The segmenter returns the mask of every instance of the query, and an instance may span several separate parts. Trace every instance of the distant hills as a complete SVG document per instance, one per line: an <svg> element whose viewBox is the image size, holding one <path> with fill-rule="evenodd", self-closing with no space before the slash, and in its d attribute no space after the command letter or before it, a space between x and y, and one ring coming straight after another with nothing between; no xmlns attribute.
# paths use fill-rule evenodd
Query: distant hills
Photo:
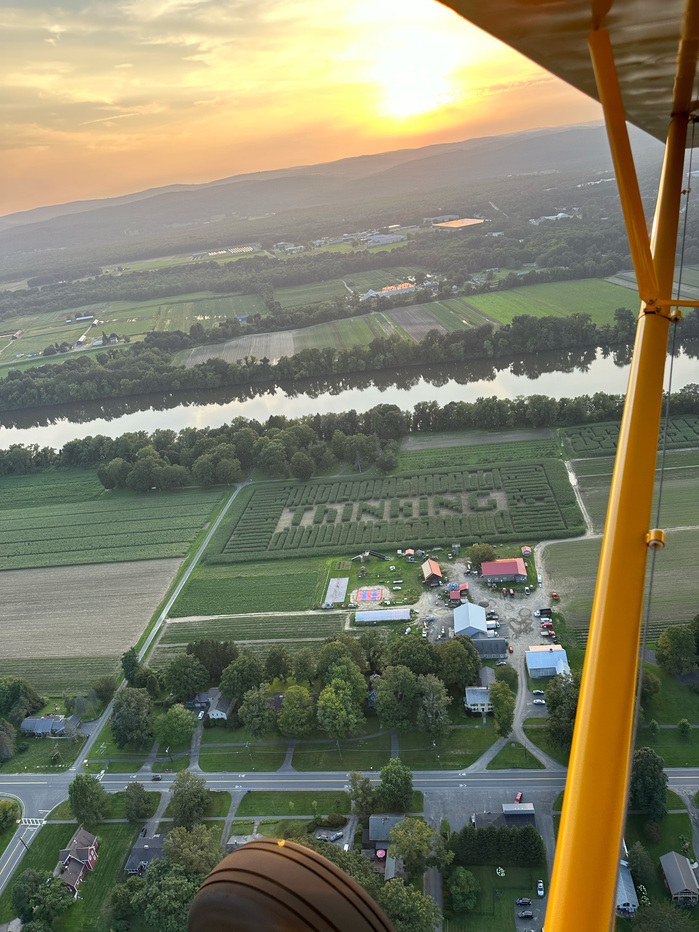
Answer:
<svg viewBox="0 0 699 932"><path fill-rule="evenodd" d="M182 227L209 224L212 235L220 225L300 209L352 205L371 198L404 198L442 188L452 188L482 179L545 172L612 168L604 126L597 123L545 129L350 158L323 164L239 175L199 185L173 185L108 199L79 201L10 214L0 218L0 255L15 259L40 251L91 248L117 243L155 240L166 248L169 239L174 250L182 238ZM639 160L658 160L663 147L652 138L631 127L634 149Z"/></svg>

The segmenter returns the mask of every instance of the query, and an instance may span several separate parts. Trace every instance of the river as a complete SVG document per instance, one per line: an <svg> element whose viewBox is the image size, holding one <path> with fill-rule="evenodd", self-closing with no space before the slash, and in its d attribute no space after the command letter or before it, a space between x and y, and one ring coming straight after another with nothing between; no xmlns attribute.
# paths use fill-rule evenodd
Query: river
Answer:
<svg viewBox="0 0 699 932"><path fill-rule="evenodd" d="M215 427L241 416L262 421L275 413L293 417L311 414L354 410L364 411L379 403L392 403L409 410L418 402L433 401L443 405L451 401L473 401L482 396L505 398L541 394L556 398L598 393L624 393L627 386L630 350L624 348L606 356L601 349L574 353L543 353L517 359L486 360L459 366L414 368L390 372L254 387L248 390L220 390L188 396L177 395L136 397L6 413L0 416L0 447L7 448L12 442L59 448L69 440L99 434L114 437L129 431ZM681 350L674 363L673 392L699 379L697 359Z"/></svg>

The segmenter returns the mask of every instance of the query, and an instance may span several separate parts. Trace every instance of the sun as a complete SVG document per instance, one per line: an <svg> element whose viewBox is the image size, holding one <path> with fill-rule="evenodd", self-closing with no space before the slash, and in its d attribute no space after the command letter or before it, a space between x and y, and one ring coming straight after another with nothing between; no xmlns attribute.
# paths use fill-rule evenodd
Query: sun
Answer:
<svg viewBox="0 0 699 932"><path fill-rule="evenodd" d="M419 46L411 46L410 54L406 54L406 45L402 43L388 50L375 65L373 76L376 86L379 115L399 119L424 115L440 109L455 100L459 95L460 91L451 72L452 65L431 55L421 57Z"/></svg>

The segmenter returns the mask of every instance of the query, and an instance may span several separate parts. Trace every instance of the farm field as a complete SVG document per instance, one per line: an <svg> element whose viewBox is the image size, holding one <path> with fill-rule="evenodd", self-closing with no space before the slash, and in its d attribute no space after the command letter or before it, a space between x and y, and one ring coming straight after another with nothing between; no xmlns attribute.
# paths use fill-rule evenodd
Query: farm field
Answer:
<svg viewBox="0 0 699 932"><path fill-rule="evenodd" d="M0 658L0 677L7 675L14 675L26 678L42 695L59 696L64 691L70 694L80 693L93 681L100 676L117 672L118 658L116 654L109 656L57 656L29 658ZM144 616L141 623L144 628L147 620Z"/></svg>
<svg viewBox="0 0 699 932"><path fill-rule="evenodd" d="M536 462L475 466L399 474L383 478L343 478L291 484L267 484L255 487L220 525L205 554L208 573L213 565L274 558L282 554L301 556L395 547L406 543L426 546L450 544L455 539L465 544L485 538L494 543L519 539L522 535L533 538L572 536L582 531L582 519L562 462L553 458L543 458ZM178 602L176 615L230 613L230 607L215 611L190 599L186 611ZM225 577L221 574L219 588L225 587ZM229 599L235 598L235 589L230 589ZM196 587L196 576L190 585Z"/></svg>
<svg viewBox="0 0 699 932"><path fill-rule="evenodd" d="M673 294L678 294L678 285L680 281L682 285L681 296L688 299L699 297L699 266L685 266L681 269L677 266L674 271ZM638 303L638 289L634 270L625 270L607 278L606 281L626 287L635 293L636 302Z"/></svg>
<svg viewBox="0 0 699 932"><path fill-rule="evenodd" d="M488 443L460 446L455 444L443 447L436 445L432 448L426 446L421 449L403 448L399 454L399 467L400 471L431 469L449 467L461 467L480 464L515 463L551 457L559 458L561 448L554 439L528 440L523 438L519 443Z"/></svg>
<svg viewBox="0 0 699 932"><path fill-rule="evenodd" d="M325 560L312 557L301 564L282 559L258 565L254 563L239 566L201 564L197 566L171 610L171 617L175 618L196 615L230 615L235 608L239 613L289 611L303 611L322 601L327 572Z"/></svg>
<svg viewBox="0 0 699 932"><path fill-rule="evenodd" d="M583 280L526 286L501 292L467 296L464 300L475 310L503 324L510 324L514 317L524 315L536 317L556 316L567 317L574 313L588 313L596 324L612 323L614 311L617 307L628 305L631 297L622 287L602 280L587 279Z"/></svg>
<svg viewBox="0 0 699 932"><path fill-rule="evenodd" d="M486 321L480 314L476 314L465 304L463 300L457 297L430 302L422 306L441 326L445 332L453 332L483 325Z"/></svg>
<svg viewBox="0 0 699 932"><path fill-rule="evenodd" d="M374 313L369 315L338 320L293 331L294 354L306 349L321 348L331 346L341 350L346 350L356 345L368 345L378 337L390 337L400 333L388 314Z"/></svg>
<svg viewBox="0 0 699 932"><path fill-rule="evenodd" d="M699 449L693 454L682 453L683 465L671 466L670 454L665 465L660 520L660 526L666 529L673 527L699 526ZM585 503L596 530L603 531L607 507L613 467L613 458L605 460L595 460L599 472L579 477L579 487ZM657 472L653 515L656 511L659 482L659 472ZM574 466L577 474L577 462Z"/></svg>
<svg viewBox="0 0 699 932"><path fill-rule="evenodd" d="M431 313L432 303L423 305L411 305L394 309L387 313L403 333L416 342L422 342L430 331L435 330L441 334L451 332Z"/></svg>
<svg viewBox="0 0 699 932"><path fill-rule="evenodd" d="M695 616L699 599L699 578L695 572L696 554L699 549L699 527L685 530L668 530L666 547L657 559L653 590L653 598L648 634L650 640L655 639L669 622L679 624L688 622ZM545 567L561 597L561 611L565 616L568 634L575 638L575 646L584 646L586 642L602 538L593 538L552 544L547 546L544 556Z"/></svg>
<svg viewBox="0 0 699 932"><path fill-rule="evenodd" d="M615 456L620 426L619 422L607 422L598 424L587 425L561 429L561 435L571 457L576 458L607 456ZM670 417L668 424L667 445L668 450L699 446L699 415L677 415Z"/></svg>
<svg viewBox="0 0 699 932"><path fill-rule="evenodd" d="M343 299L350 294L340 278L328 281L312 283L296 286L278 288L274 289L274 299L280 303L282 307L287 308L299 306L304 306L328 302L338 298Z"/></svg>
<svg viewBox="0 0 699 932"><path fill-rule="evenodd" d="M79 659L83 670L81 681L83 689L92 678L92 673L111 672L117 658L137 640L168 588L180 564L178 559L100 565L7 571L2 574L3 595L0 619L3 631L2 647L3 667L11 660L12 672L25 669L31 682L38 688L42 682L59 680L66 689L64 679L75 680L79 667L71 661L65 671L62 665L72 658Z"/></svg>
<svg viewBox="0 0 699 932"><path fill-rule="evenodd" d="M222 497L222 490L161 493L154 497L128 493L96 493L99 485L93 472L81 482L74 472L64 481L62 475L57 471L32 477L20 477L0 480L0 503L3 531L0 541L0 564L5 570L13 569L86 564L184 556L192 541ZM86 498L75 500L80 488L85 490Z"/></svg>
<svg viewBox="0 0 699 932"><path fill-rule="evenodd" d="M380 290L385 287L402 283L417 272L427 270L417 266L398 266L393 268L353 272L345 278L348 285L359 295L366 293L369 289Z"/></svg>

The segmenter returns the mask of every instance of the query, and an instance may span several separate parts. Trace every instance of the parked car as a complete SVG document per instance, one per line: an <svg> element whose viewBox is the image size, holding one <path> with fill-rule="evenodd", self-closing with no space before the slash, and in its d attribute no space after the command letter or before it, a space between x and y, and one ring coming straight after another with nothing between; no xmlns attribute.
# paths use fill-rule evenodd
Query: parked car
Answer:
<svg viewBox="0 0 699 932"><path fill-rule="evenodd" d="M538 880L537 883L537 892L538 896L543 897L545 892L544 889L544 884L542 880Z"/></svg>
<svg viewBox="0 0 699 932"><path fill-rule="evenodd" d="M515 905L520 906L531 906L531 899L528 897L524 897L515 899Z"/></svg>
<svg viewBox="0 0 699 932"><path fill-rule="evenodd" d="M505 660L499 660L501 661L497 661L496 666L499 667L507 665L507 661Z"/></svg>
<svg viewBox="0 0 699 932"><path fill-rule="evenodd" d="M161 781L162 779L162 775L160 774L153 774L151 778L152 781Z"/></svg>
<svg viewBox="0 0 699 932"><path fill-rule="evenodd" d="M546 705L546 703L545 699L539 698L533 700L533 704L542 705Z"/></svg>
<svg viewBox="0 0 699 932"><path fill-rule="evenodd" d="M342 838L343 836L343 832L339 831L338 832L332 833L329 837L329 841L334 842Z"/></svg>
<svg viewBox="0 0 699 932"><path fill-rule="evenodd" d="M541 612L540 610L536 610L534 613L534 617L541 617Z"/></svg>
<svg viewBox="0 0 699 932"><path fill-rule="evenodd" d="M140 837L146 837L147 835L147 827L145 827L140 831L139 836Z"/></svg>
<svg viewBox="0 0 699 932"><path fill-rule="evenodd" d="M531 910L523 910L518 913L518 918L523 919L533 919L534 915Z"/></svg>
<svg viewBox="0 0 699 932"><path fill-rule="evenodd" d="M422 638L427 638L428 636L428 630L427 628L423 628L422 633Z"/></svg>
<svg viewBox="0 0 699 932"><path fill-rule="evenodd" d="M521 803L523 799L523 792L521 791L516 794L514 802L517 804Z"/></svg>
<svg viewBox="0 0 699 932"><path fill-rule="evenodd" d="M511 645L508 647L509 653L513 653L514 649Z"/></svg>
<svg viewBox="0 0 699 932"><path fill-rule="evenodd" d="M538 689L534 689L533 691L532 689L532 694L536 696L543 696L545 695L544 690Z"/></svg>
<svg viewBox="0 0 699 932"><path fill-rule="evenodd" d="M558 596L557 592L552 592L552 598L557 601L558 599L559 601L559 594Z"/></svg>

